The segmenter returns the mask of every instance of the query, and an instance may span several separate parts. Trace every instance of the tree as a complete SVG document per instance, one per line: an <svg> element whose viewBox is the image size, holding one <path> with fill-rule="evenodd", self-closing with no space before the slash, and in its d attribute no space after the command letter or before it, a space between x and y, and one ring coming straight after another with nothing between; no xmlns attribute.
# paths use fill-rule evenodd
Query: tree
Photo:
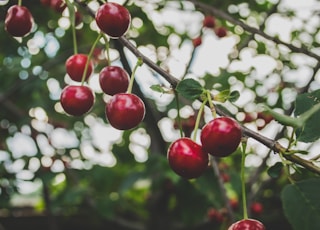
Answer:
<svg viewBox="0 0 320 230"><path fill-rule="evenodd" d="M119 5L127 9L131 18L129 29L125 28L126 20L119 18L108 25L97 23L97 12L106 1L20 1L1 2L1 51L0 98L1 108L0 121L1 141L0 200L2 209L12 216L19 205L29 205L32 197L32 210L48 216L50 229L62 228L61 216L70 221L74 217L85 216L90 222L90 227L107 224L119 229L226 229L234 222L248 217L259 220L269 229L319 229L320 206L317 196L319 189L319 97L319 27L318 2L303 3L297 8L283 1L183 1L122 1ZM231 118L240 125L241 135L237 148L222 158L208 153L208 166L195 178L183 178L168 161L167 152L172 143L181 138L189 138L201 147L201 132L205 125L221 117ZM128 93L136 95L144 103L138 108L144 111L135 122L130 122L135 116L128 109L121 115L118 111L112 121L106 107L113 96L102 89L99 74L107 66L119 66L129 75ZM19 25L25 21L14 23L10 22L7 15L12 5L25 6L33 17L33 28L25 34L12 34L11 24ZM60 97L66 86L82 84L92 90L95 101L65 102ZM74 68L75 76L65 68L69 57L83 53L87 58ZM90 68L88 59L92 62L92 73L86 82L86 74ZM69 116L75 109L85 104L90 106ZM134 126L122 126L122 121L128 122ZM109 34L109 25L114 33Z"/></svg>

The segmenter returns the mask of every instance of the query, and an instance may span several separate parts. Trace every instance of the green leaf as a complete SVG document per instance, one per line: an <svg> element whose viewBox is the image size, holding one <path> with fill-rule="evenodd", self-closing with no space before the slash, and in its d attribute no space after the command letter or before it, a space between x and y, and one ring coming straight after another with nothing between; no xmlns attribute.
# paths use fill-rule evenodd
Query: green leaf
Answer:
<svg viewBox="0 0 320 230"><path fill-rule="evenodd" d="M200 97L200 96L204 91L204 89L199 82L193 79L185 79L181 81L180 81L177 86L176 89L177 92L181 95L187 99L192 100L194 100Z"/></svg>
<svg viewBox="0 0 320 230"><path fill-rule="evenodd" d="M281 194L281 198L283 203L284 212L288 220L293 227L294 230L311 230L320 229L320 201L319 197L320 191L320 179L310 179L304 181L298 182L294 184L288 185L284 188Z"/></svg>
<svg viewBox="0 0 320 230"><path fill-rule="evenodd" d="M265 104L264 108L266 109L266 112L270 113L276 121L277 121L281 124L286 126L290 126L293 127L298 128L303 126L303 121L298 118L293 117L283 114L277 112L273 110L267 106Z"/></svg>
<svg viewBox="0 0 320 230"><path fill-rule="evenodd" d="M165 89L162 85L156 84L158 85L154 85L150 86L150 89L156 92L162 93L164 94L168 94L172 93L172 90L168 89Z"/></svg>
<svg viewBox="0 0 320 230"><path fill-rule="evenodd" d="M237 101L240 96L240 92L236 90L234 91L232 91L229 96L228 100L231 102L233 102Z"/></svg>
<svg viewBox="0 0 320 230"><path fill-rule="evenodd" d="M224 102L228 99L230 94L230 90L222 90L224 91L220 91L217 95L214 96L214 100L220 102Z"/></svg>
<svg viewBox="0 0 320 230"><path fill-rule="evenodd" d="M296 130L296 134L298 138L299 141L306 142L313 142L319 139L320 137L319 126L320 128L320 110L318 110L309 117L308 118L303 128L299 129ZM295 104L295 116L297 116L301 115L301 116L312 109L316 105L320 103L320 89L313 92L309 93L302 94L297 97Z"/></svg>
<svg viewBox="0 0 320 230"><path fill-rule="evenodd" d="M273 166L272 166L269 168L267 172L270 177L274 178L278 178L280 176L283 166L284 165L280 162L275 163Z"/></svg>

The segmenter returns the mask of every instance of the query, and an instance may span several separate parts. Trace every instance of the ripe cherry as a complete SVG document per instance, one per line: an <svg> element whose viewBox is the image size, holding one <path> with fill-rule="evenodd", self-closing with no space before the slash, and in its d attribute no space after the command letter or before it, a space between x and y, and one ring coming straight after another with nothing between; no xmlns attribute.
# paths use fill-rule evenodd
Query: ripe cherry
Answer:
<svg viewBox="0 0 320 230"><path fill-rule="evenodd" d="M209 15L207 15L203 20L203 27L210 28L214 28L216 23L215 22L215 18L213 16Z"/></svg>
<svg viewBox="0 0 320 230"><path fill-rule="evenodd" d="M61 94L60 99L61 104L65 112L69 114L70 115L76 116L80 116L88 112L92 107L94 103L94 95L92 91L89 87L82 85L76 86L78 85L69 85L64 88Z"/></svg>
<svg viewBox="0 0 320 230"><path fill-rule="evenodd" d="M29 34L30 33L33 26L33 21L34 23L33 17L29 9L23 6L15 5L13 5L8 9L5 20L5 28L8 33L15 37L23 37Z"/></svg>
<svg viewBox="0 0 320 230"><path fill-rule="evenodd" d="M264 230L266 229L264 225L259 221L254 219L245 219L238 221L232 224L228 229L229 230Z"/></svg>
<svg viewBox="0 0 320 230"><path fill-rule="evenodd" d="M131 129L135 127L144 119L145 113L145 106L143 102L139 97L134 94L128 93L120 93L115 95L106 103L106 117L110 124L112 126L117 129L122 130L127 130Z"/></svg>
<svg viewBox="0 0 320 230"><path fill-rule="evenodd" d="M203 127L201 132L200 139L204 150L214 156L219 157L224 157L229 155L234 152L237 148L241 140L242 134L240 125L233 119L228 117L220 117L212 120Z"/></svg>
<svg viewBox="0 0 320 230"><path fill-rule="evenodd" d="M207 212L208 219L213 222L222 223L224 221L224 217L222 213L218 210L214 208L209 208Z"/></svg>
<svg viewBox="0 0 320 230"><path fill-rule="evenodd" d="M82 81L82 77L85 69L86 63L88 59L87 55L83 54L74 54L68 58L65 64L66 67L66 71L72 80L79 82L81 82ZM90 62L87 69L85 80L88 80L92 72L93 68L93 64L90 60Z"/></svg>
<svg viewBox="0 0 320 230"><path fill-rule="evenodd" d="M192 38L192 43L194 47L197 47L201 45L202 43L202 39L200 35L199 37L197 37L193 39Z"/></svg>
<svg viewBox="0 0 320 230"><path fill-rule="evenodd" d="M131 20L131 16L128 10L123 6L119 4L110 2L108 2L100 6L96 13L95 18L97 24L100 29L109 36L115 38L116 38L120 37L126 33L129 27Z"/></svg>
<svg viewBox="0 0 320 230"><path fill-rule="evenodd" d="M259 202L254 202L250 205L250 209L253 215L258 215L262 214L263 210L263 205Z"/></svg>
<svg viewBox="0 0 320 230"><path fill-rule="evenodd" d="M129 75L123 68L116 66L108 66L104 68L100 72L99 76L99 80L100 86L103 92L109 95L114 95L118 93L124 93L127 91L129 83Z"/></svg>
<svg viewBox="0 0 320 230"><path fill-rule="evenodd" d="M179 175L184 178L189 179L196 178L202 175L208 166L208 153L204 152L200 145L191 139L186 137L178 139L171 144L168 149L167 156L169 164L172 170Z"/></svg>
<svg viewBox="0 0 320 230"><path fill-rule="evenodd" d="M227 31L225 27L219 27L215 29L215 31L216 35L220 38L225 37L227 35Z"/></svg>
<svg viewBox="0 0 320 230"><path fill-rule="evenodd" d="M67 6L65 2L62 0L51 0L50 5L50 7L54 10L59 13L62 13Z"/></svg>

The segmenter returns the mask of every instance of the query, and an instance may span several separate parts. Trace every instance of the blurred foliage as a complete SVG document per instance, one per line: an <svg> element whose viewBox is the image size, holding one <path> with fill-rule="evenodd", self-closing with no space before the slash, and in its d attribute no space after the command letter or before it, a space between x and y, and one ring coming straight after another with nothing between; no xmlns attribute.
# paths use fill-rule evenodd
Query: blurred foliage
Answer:
<svg viewBox="0 0 320 230"><path fill-rule="evenodd" d="M95 88L96 102L91 112L82 117L70 117L63 112L59 103L59 96L63 87L72 82L65 72L64 62L73 52L73 42L67 11L59 13L37 1L21 1L32 13L35 23L33 31L22 39L15 39L5 32L4 21L7 9L18 1L11 1L0 7L0 105L0 213L3 217L14 216L17 206L30 206L39 214L69 217L85 215L101 221L116 220L128 229L136 229L126 223L139 223L140 229L226 229L231 222L243 218L240 171L241 153L240 149L227 158L217 159L217 174L211 165L202 177L190 181L179 177L169 167L164 149L179 135L175 126L177 103L168 83L154 71L147 68L142 76L137 76L134 91L142 97L147 106L147 117L140 126L132 130L120 132L111 128L105 118L105 103L107 99L96 86L98 73L106 65L105 44L98 44L94 57L95 73L89 83ZM210 90L215 96L222 92L231 92L239 100L217 103L217 107L251 129L287 144L291 148L307 152L306 157L312 162L318 163L319 136L319 112L312 117L303 130L294 130L290 127L284 127L260 111L261 103L289 116L296 107L296 117L319 103L319 61L304 54L293 53L289 49L246 31L219 17L215 17L217 25L227 29L228 35L222 38L217 37L214 30L202 27L202 20L209 12L205 9L194 7L190 1L142 1L125 1L133 19L132 25L126 36L143 53L168 72L179 70L175 77L186 80L180 86L182 97L178 97L181 111L193 110L191 114L184 115L186 120L200 108L193 100L201 96L202 88ZM319 182L317 175L287 160L253 140L249 139L250 146L247 156L246 178L249 216L263 222L267 229L294 229L315 230L319 223L319 208L316 204ZM304 24L306 19L279 1L258 0L242 1L203 0L203 2L234 18L264 31L270 18L275 15L298 22L298 28L291 30L288 43L302 46L314 52L319 51L319 24ZM204 74L198 74L193 68L202 47L192 47L192 38L201 35L203 39L213 38L220 45L229 38L235 45L228 55L228 64L210 72L207 68ZM82 53L88 53L97 36L92 17L85 7L74 2L74 6L82 15L82 24L76 28L78 50ZM116 40L110 40L111 61L116 65L122 65L130 72L130 65L136 61L127 50L122 48ZM252 62L260 58L262 62L270 60L276 64L270 72L259 74L259 67ZM263 212L258 214L249 209L254 200L263 204ZM316 8L310 8L310 18L320 21ZM212 208L222 215L222 220L207 213ZM100 1L82 1L96 8ZM186 50L178 65L176 53ZM212 118L208 112L202 120L201 125ZM175 18L166 18L167 12L174 12ZM184 13L188 14L185 21L179 19ZM311 214L301 222L307 212ZM303 146L299 141L310 142ZM310 74L300 77L301 72ZM297 141L294 134L301 135Z"/></svg>

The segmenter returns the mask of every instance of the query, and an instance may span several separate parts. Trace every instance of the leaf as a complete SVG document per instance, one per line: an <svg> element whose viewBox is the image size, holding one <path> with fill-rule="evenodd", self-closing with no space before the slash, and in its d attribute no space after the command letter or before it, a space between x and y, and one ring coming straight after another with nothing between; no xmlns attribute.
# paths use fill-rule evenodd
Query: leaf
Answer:
<svg viewBox="0 0 320 230"><path fill-rule="evenodd" d="M280 162L275 163L273 166L272 166L269 168L267 172L270 177L274 178L278 178L280 176L283 166L284 165Z"/></svg>
<svg viewBox="0 0 320 230"><path fill-rule="evenodd" d="M150 89L156 92L162 93L164 94L168 94L172 93L172 90L166 89L162 86L158 84L156 85L154 85L150 86Z"/></svg>
<svg viewBox="0 0 320 230"><path fill-rule="evenodd" d="M240 92L236 90L234 91L232 91L229 96L228 100L231 102L233 102L237 101L240 96Z"/></svg>
<svg viewBox="0 0 320 230"><path fill-rule="evenodd" d="M277 112L268 107L269 106L264 105L265 111L271 114L273 118L281 124L287 126L289 126L297 128L302 127L303 125L302 121L298 118L293 117L283 114Z"/></svg>
<svg viewBox="0 0 320 230"><path fill-rule="evenodd" d="M294 230L311 230L320 229L320 201L319 197L320 191L320 179L310 179L304 181L298 182L294 184L288 185L282 190L281 197L283 204L284 212L288 220L293 227Z"/></svg>
<svg viewBox="0 0 320 230"><path fill-rule="evenodd" d="M296 134L298 138L299 141L306 142L313 142L319 139L320 137L320 110L319 110L313 114L307 119L305 124L303 128L299 129L296 130ZM309 111L316 105L320 103L320 89L313 92L309 93L302 94L297 97L295 104L295 116L298 116L304 114Z"/></svg>
<svg viewBox="0 0 320 230"><path fill-rule="evenodd" d="M204 91L204 89L199 82L193 79L185 79L181 81L180 81L177 86L176 89L177 92L187 99L192 100L194 100L200 97L200 96Z"/></svg>
<svg viewBox="0 0 320 230"><path fill-rule="evenodd" d="M230 90L222 90L224 91L220 91L217 95L214 96L214 100L220 102L224 102L228 99L230 94Z"/></svg>

